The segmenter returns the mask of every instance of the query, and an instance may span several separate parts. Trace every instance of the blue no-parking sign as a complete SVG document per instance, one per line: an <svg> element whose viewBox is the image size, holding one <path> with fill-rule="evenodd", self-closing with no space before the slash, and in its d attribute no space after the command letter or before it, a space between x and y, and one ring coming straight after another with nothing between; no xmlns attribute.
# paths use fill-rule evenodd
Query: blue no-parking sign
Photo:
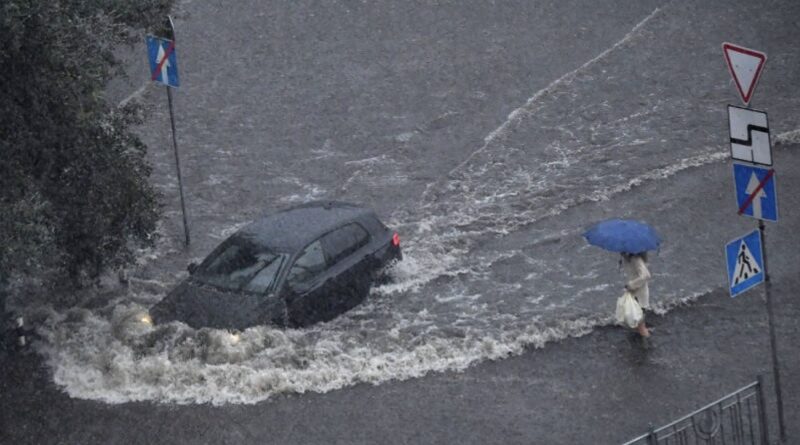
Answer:
<svg viewBox="0 0 800 445"><path fill-rule="evenodd" d="M765 274L760 233L758 229L742 237L735 239L726 245L726 256L730 295L734 297L765 281Z"/></svg>
<svg viewBox="0 0 800 445"><path fill-rule="evenodd" d="M151 76L151 80L159 82L171 87L179 87L179 82L175 44L173 40L164 39L151 36L146 37Z"/></svg>
<svg viewBox="0 0 800 445"><path fill-rule="evenodd" d="M777 222L778 217L777 196L774 169L738 164L733 164L733 168L737 203L739 214L746 215L758 219Z"/></svg>

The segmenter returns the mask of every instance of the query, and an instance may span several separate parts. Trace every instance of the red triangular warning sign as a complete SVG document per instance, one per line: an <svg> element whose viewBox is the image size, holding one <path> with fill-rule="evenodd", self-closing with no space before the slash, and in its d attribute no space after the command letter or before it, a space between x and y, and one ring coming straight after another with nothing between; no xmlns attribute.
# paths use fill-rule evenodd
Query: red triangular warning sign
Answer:
<svg viewBox="0 0 800 445"><path fill-rule="evenodd" d="M767 58L766 54L761 52L746 48L726 42L722 45L725 58L730 71L742 99L745 104L749 104L754 90L759 78Z"/></svg>

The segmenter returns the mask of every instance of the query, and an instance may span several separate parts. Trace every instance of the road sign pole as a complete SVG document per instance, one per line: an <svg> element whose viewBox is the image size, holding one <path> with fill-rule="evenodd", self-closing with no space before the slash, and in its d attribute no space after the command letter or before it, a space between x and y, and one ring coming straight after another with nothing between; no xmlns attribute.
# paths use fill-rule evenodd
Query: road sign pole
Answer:
<svg viewBox="0 0 800 445"><path fill-rule="evenodd" d="M172 134L173 145L175 157L177 176L179 187L179 191L185 237L185 244L187 247L190 243L190 237L183 189L179 155L177 142L173 103L171 91L171 87L166 84ZM167 16L164 25L166 31L170 40L175 41L175 30L174 23L171 16Z"/></svg>
<svg viewBox="0 0 800 445"><path fill-rule="evenodd" d="M774 314L771 296L771 282L767 266L767 252L765 240L765 226L763 220L759 220L759 228L761 239L763 259L763 266L765 273L764 279L765 283L764 290L767 308L772 361L773 373L777 402L780 439L781 443L786 443L786 434L780 377L778 357L776 347L776 337L774 325Z"/></svg>
<svg viewBox="0 0 800 445"><path fill-rule="evenodd" d="M177 176L179 187L180 201L181 205L183 222L185 235L185 244L187 247L190 243L190 237L187 219L181 173L179 155L176 136L176 132L172 98L171 91L171 87L166 86L171 125L172 133L172 137L175 157Z"/></svg>

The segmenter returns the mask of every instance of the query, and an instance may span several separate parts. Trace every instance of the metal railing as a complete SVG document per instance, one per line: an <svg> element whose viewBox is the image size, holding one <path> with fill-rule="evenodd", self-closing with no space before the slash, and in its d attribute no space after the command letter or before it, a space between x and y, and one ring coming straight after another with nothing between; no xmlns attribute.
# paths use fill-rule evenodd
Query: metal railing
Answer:
<svg viewBox="0 0 800 445"><path fill-rule="evenodd" d="M702 444L727 445L768 445L768 435L762 377L758 376L758 380L710 404L675 421L625 443L624 445L698 445Z"/></svg>

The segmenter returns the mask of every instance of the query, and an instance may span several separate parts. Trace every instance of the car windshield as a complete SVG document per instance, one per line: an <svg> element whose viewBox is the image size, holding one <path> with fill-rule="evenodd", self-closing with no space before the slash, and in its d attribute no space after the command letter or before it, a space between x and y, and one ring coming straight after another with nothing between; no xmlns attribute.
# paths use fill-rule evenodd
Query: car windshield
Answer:
<svg viewBox="0 0 800 445"><path fill-rule="evenodd" d="M279 271L287 255L271 252L265 247L256 245L246 239L235 237L226 242L213 252L198 268L192 276L201 282L228 290L232 290L262 293L269 291L273 286Z"/></svg>

